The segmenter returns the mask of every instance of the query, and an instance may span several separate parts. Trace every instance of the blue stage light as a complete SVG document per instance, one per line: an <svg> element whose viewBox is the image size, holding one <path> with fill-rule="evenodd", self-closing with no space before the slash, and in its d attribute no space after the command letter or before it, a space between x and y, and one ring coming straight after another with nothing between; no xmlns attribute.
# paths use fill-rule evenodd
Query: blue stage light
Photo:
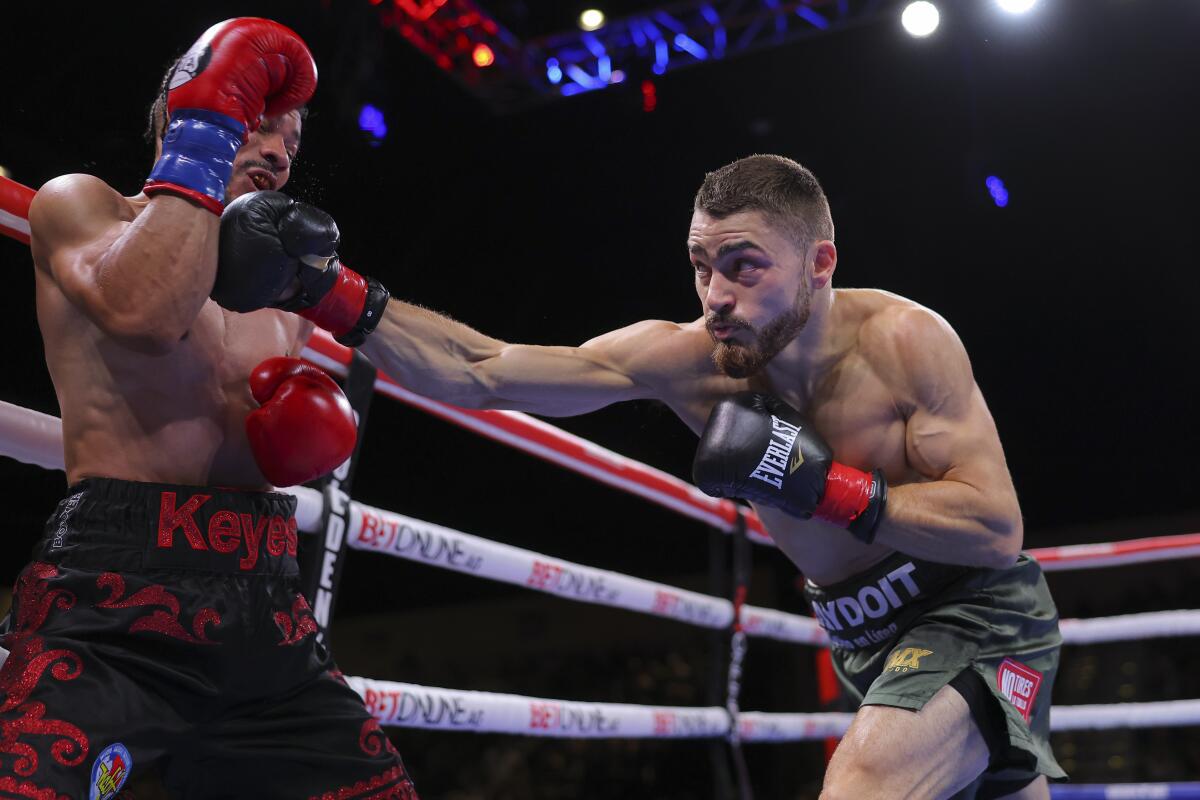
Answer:
<svg viewBox="0 0 1200 800"><path fill-rule="evenodd" d="M382 110L370 104L362 105L358 118L358 124L362 130L371 133L375 139L380 140L386 136L387 132L387 127Z"/></svg>
<svg viewBox="0 0 1200 800"><path fill-rule="evenodd" d="M556 84L560 83L563 77L563 73L557 58L548 58L546 64L546 70L547 78L551 84Z"/></svg>
<svg viewBox="0 0 1200 800"><path fill-rule="evenodd" d="M674 38L674 43L676 48L689 53L699 60L704 60L708 58L708 53L706 49L693 39L682 33L678 33Z"/></svg>
<svg viewBox="0 0 1200 800"><path fill-rule="evenodd" d="M655 41L655 60L652 69L655 74L661 75L665 73L668 61L668 46L666 40L660 38Z"/></svg>
<svg viewBox="0 0 1200 800"><path fill-rule="evenodd" d="M985 180L985 185L996 206L1002 208L1007 206L1009 201L1009 194L1002 180L998 176L988 176Z"/></svg>

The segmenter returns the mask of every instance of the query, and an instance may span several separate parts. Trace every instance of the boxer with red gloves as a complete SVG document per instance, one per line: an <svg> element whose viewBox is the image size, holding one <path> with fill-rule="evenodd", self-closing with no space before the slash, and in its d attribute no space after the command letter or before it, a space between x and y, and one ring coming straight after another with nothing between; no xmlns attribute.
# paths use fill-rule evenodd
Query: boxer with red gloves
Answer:
<svg viewBox="0 0 1200 800"><path fill-rule="evenodd" d="M352 453L356 432L353 414L333 379L294 358L312 333L312 323L296 314L269 308L245 314L224 310L209 297L217 277L220 214L227 202L258 189L281 189L289 178L317 71L308 48L295 31L269 20L242 17L212 26L168 73L151 115L157 160L142 194L126 198L93 175L65 175L42 186L29 211L40 329L61 408L68 489L15 589L10 631L1 642L12 652L0 671L0 721L12 758L0 758L0 795L27 797L159 796L155 787L174 797L338 797L362 794L410 800L417 795L399 757L315 635L319 627L299 587L295 498L272 490L330 472ZM358 325L347 280L331 271L299 300L314 297L312 317L349 335ZM322 307L319 292L336 299Z"/></svg>

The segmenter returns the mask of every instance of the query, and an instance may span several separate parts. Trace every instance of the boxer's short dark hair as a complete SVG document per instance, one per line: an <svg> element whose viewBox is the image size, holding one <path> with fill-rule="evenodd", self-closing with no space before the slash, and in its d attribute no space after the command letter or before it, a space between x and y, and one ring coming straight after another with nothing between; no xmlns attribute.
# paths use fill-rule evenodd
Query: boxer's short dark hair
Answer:
<svg viewBox="0 0 1200 800"><path fill-rule="evenodd" d="M719 219L743 211L757 210L763 213L771 224L780 226L794 238L800 246L807 247L812 241L834 238L834 229L828 202L820 183L812 172L793 160L777 155L750 155L707 174L695 197L694 208Z"/></svg>
<svg viewBox="0 0 1200 800"><path fill-rule="evenodd" d="M167 118L167 96L170 79L180 59L174 59L167 68L162 77L157 95L149 110L147 124L143 136L146 142L152 146L163 137L166 128ZM308 106L301 106L299 110L301 120L307 119L308 113Z"/></svg>

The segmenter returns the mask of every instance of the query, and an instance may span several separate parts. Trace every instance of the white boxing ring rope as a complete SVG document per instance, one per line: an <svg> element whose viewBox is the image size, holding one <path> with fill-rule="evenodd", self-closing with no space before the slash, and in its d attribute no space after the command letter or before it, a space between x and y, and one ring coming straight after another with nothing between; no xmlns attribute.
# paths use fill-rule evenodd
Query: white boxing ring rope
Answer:
<svg viewBox="0 0 1200 800"><path fill-rule="evenodd" d="M733 605L727 600L557 559L352 501L347 545L354 549L374 551L573 599L674 619L702 627L725 628L733 621ZM732 721L725 708L690 708L578 702L430 687L353 677L347 680L363 695L370 711L384 725L551 736L638 738L700 738L727 735ZM1200 700L1052 707L1052 730L1200 725ZM1180 610L1061 622L1064 643L1087 643L1200 634L1200 610ZM0 401L0 454L52 469L62 469L61 423L56 418ZM853 715L743 712L737 717L737 735L747 741L792 741L840 736ZM748 635L822 646L828 639L814 619L770 609L743 605L741 621ZM318 529L324 500L320 492L302 486L284 490L297 497L297 524L310 534ZM1084 545L1073 558L1089 567L1089 559L1109 556L1108 546ZM1162 559L1168 551L1156 537L1152 550ZM1191 549L1188 536L1181 550Z"/></svg>
<svg viewBox="0 0 1200 800"><path fill-rule="evenodd" d="M720 707L668 707L582 702L430 687L356 677L347 678L382 725L577 738L716 738L736 733L740 740L754 742L817 740L843 734L853 714L740 712L735 720ZM733 620L733 605L727 600L569 562L353 502L347 546L384 553L578 600L675 619L701 627L726 628ZM735 529L738 510L730 501L711 498L685 482L521 413L461 409L416 395L381 374L376 390L461 426L729 532ZM1046 571L1092 568L1200 556L1200 533L1031 550ZM1052 730L1200 726L1199 699L1053 707ZM1200 610L1179 610L1060 622L1064 643L1078 644L1200 634ZM51 470L63 468L61 422L55 417L0 401L0 454ZM803 644L825 645L828 637L813 619L771 609L743 606L740 621L747 634ZM0 232L28 243L27 188L0 177ZM319 330L302 353L307 360L343 376L351 353ZM302 486L285 490L298 497L297 522L301 531L316 532L323 509L320 493ZM1123 797L1200 797L1200 784L1147 785L1148 794L1126 793ZM759 544L774 545L758 518L746 513L747 535Z"/></svg>

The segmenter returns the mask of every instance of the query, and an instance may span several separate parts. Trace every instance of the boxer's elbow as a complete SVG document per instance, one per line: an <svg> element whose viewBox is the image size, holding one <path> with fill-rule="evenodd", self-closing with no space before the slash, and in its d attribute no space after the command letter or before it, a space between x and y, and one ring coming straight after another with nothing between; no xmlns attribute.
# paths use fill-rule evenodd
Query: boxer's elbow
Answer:
<svg viewBox="0 0 1200 800"><path fill-rule="evenodd" d="M1023 524L1018 512L1014 515L1008 514L987 523L988 546L984 554L986 563L982 566L998 569L1005 569L1016 563L1023 545Z"/></svg>
<svg viewBox="0 0 1200 800"><path fill-rule="evenodd" d="M110 340L127 349L144 355L161 356L171 353L185 336L194 320L194 315L185 319L174 309L165 309L151 306L147 303L113 302L107 294L98 290L82 293L79 298L86 314Z"/></svg>
<svg viewBox="0 0 1200 800"><path fill-rule="evenodd" d="M529 359L529 347L521 345L502 345L464 349L458 357L463 370L456 375L453 388L458 393L457 404L474 409L513 409L527 393L532 382L530 371L536 364Z"/></svg>

